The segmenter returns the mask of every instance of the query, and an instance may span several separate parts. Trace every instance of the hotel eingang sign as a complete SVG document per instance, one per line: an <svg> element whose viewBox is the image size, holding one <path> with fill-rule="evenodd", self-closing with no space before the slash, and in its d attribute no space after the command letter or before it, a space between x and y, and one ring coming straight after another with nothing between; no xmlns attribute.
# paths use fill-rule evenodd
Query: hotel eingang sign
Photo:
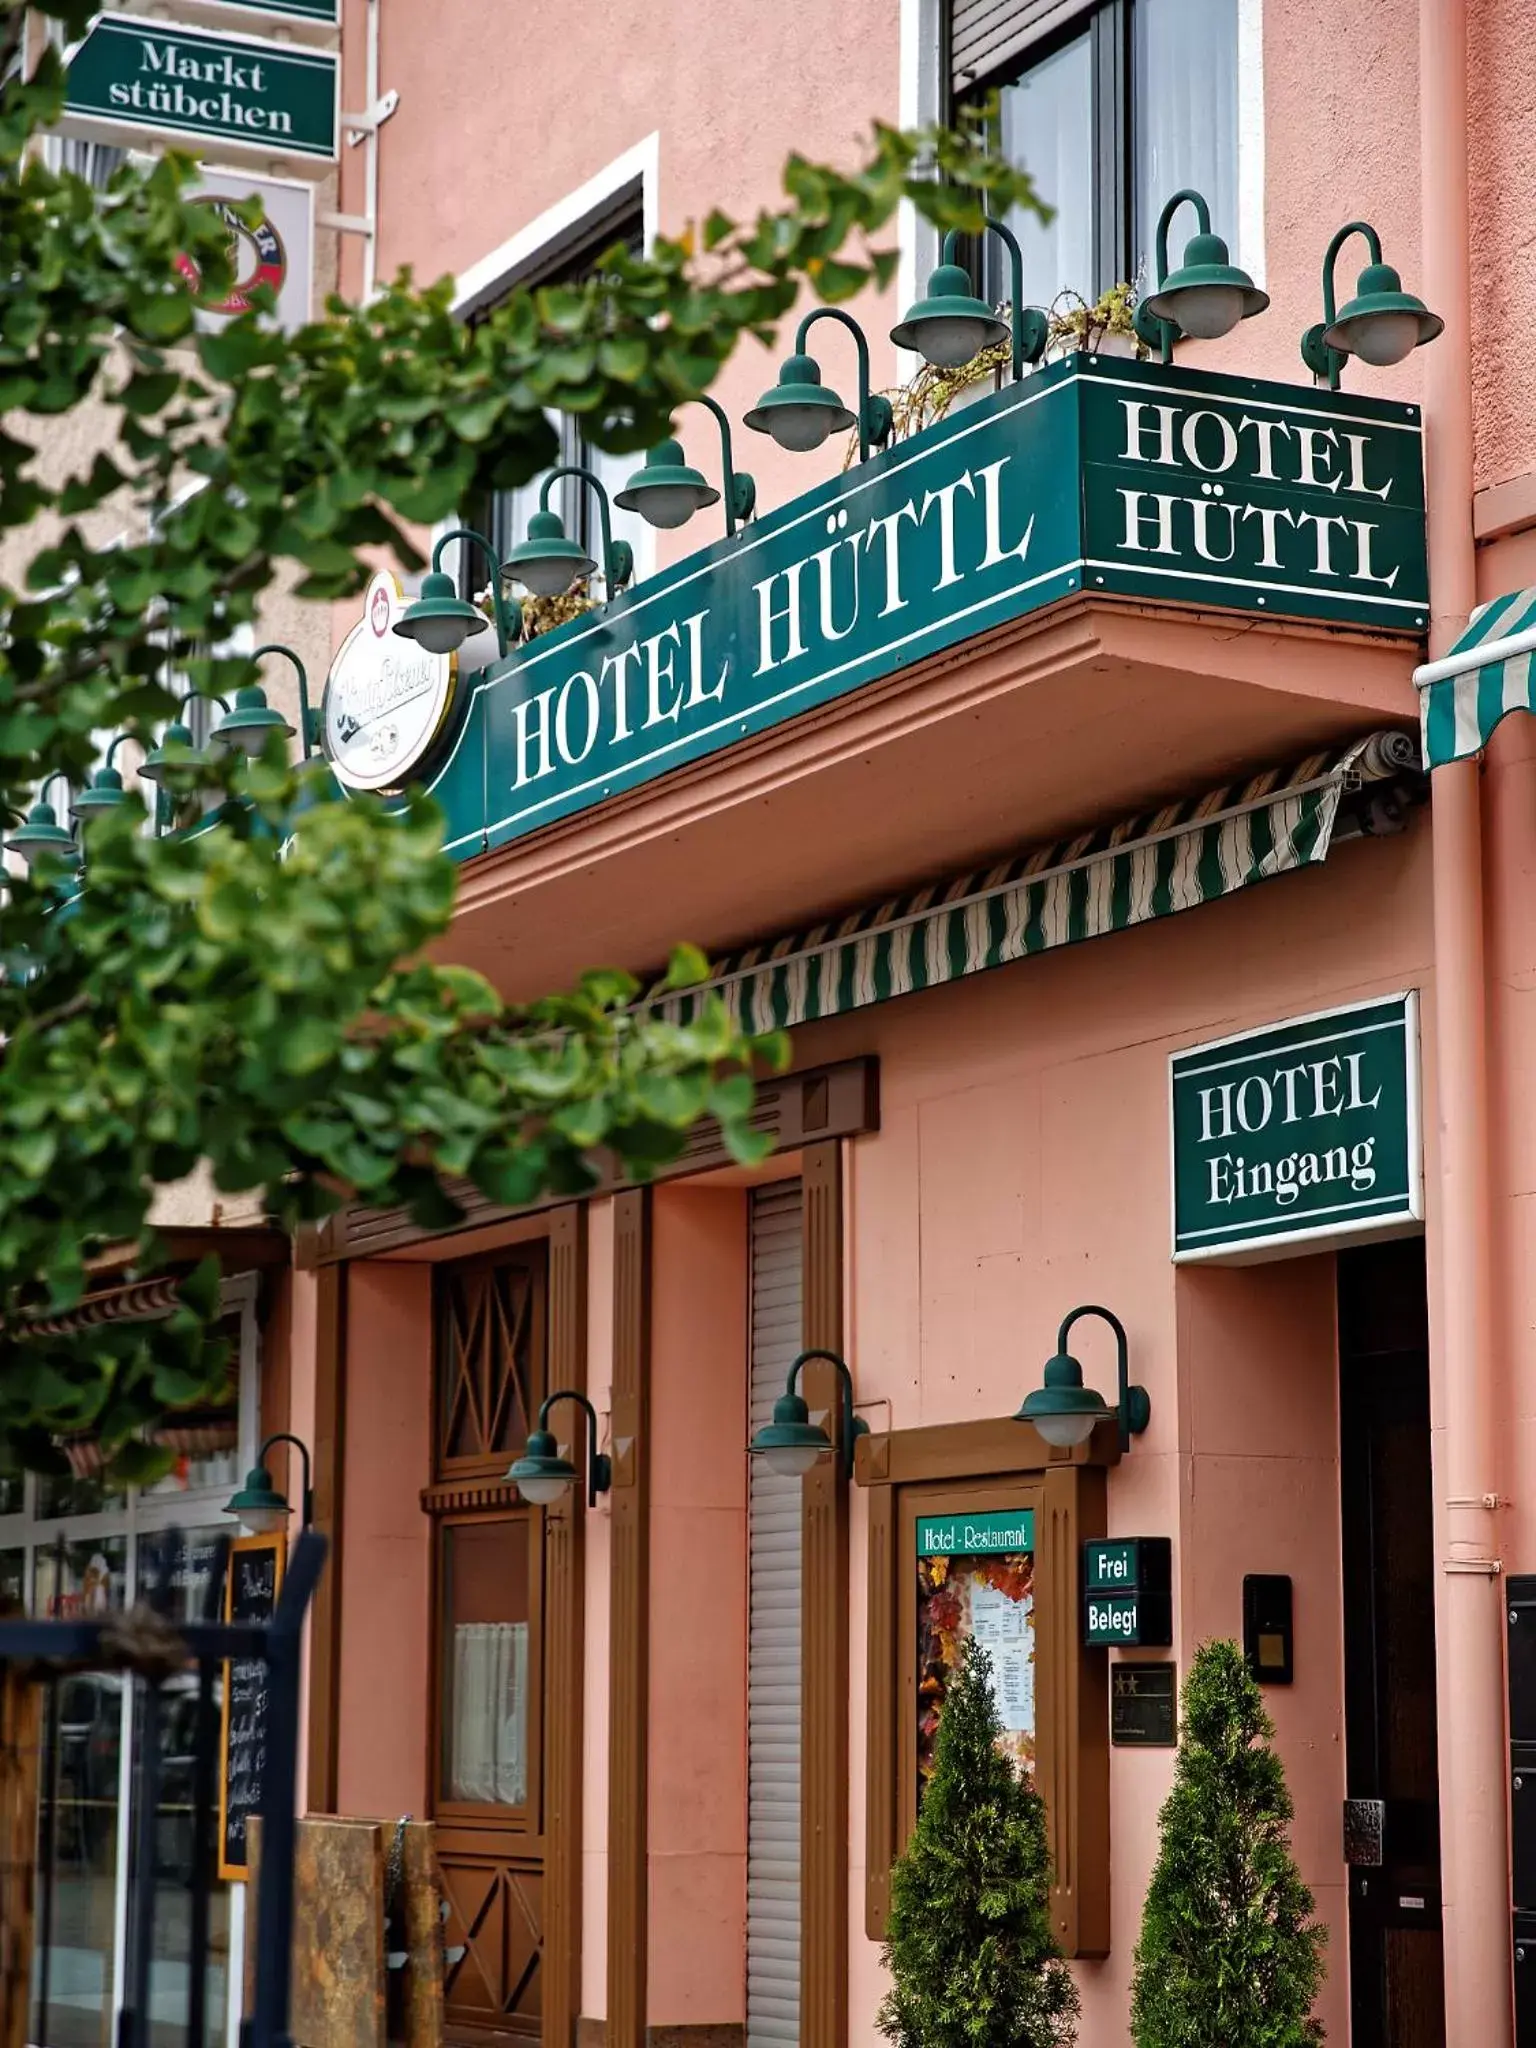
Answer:
<svg viewBox="0 0 1536 2048"><path fill-rule="evenodd" d="M1417 992L1409 992L1302 1017L1186 1049L1170 1057L1174 1261L1212 1260L1243 1264L1290 1254L1309 1243L1345 1238L1378 1238L1416 1233L1423 1222Z"/></svg>
<svg viewBox="0 0 1536 2048"><path fill-rule="evenodd" d="M1028 614L1083 596L1176 604L1420 636L1428 619L1420 417L1414 405L1083 355L1048 368L904 441L483 671L448 716L440 745L401 768L432 790L447 813L449 848L462 859L496 847L718 752Z"/></svg>

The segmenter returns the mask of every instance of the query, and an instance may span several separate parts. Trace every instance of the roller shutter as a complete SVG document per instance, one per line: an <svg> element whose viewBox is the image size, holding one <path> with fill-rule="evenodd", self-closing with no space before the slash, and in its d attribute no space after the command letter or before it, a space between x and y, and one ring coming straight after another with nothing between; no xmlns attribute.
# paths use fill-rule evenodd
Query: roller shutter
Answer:
<svg viewBox="0 0 1536 2048"><path fill-rule="evenodd" d="M747 2048L777 2048L800 2040L800 1886L799 1881L801 1548L801 1484L773 1474L760 1459L751 1459L749 1480L749 1651L747 1963ZM751 1210L751 1430L767 1424L801 1340L802 1201L799 1182L754 1191Z"/></svg>
<svg viewBox="0 0 1536 2048"><path fill-rule="evenodd" d="M1084 0L952 0L950 19L950 58L953 88L957 94L1020 63L1031 48L1087 10Z"/></svg>

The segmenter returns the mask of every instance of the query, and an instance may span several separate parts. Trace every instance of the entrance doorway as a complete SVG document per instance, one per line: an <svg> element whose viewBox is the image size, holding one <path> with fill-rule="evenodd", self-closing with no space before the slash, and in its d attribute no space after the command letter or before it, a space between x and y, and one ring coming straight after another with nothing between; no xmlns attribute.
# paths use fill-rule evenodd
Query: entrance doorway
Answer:
<svg viewBox="0 0 1536 2048"><path fill-rule="evenodd" d="M1436 1713L1435 1594L1427 1317L1423 1240L1417 1239L1349 1251L1338 1259L1347 1794L1346 1834L1349 1859L1349 1951L1352 2048L1445 2048Z"/></svg>

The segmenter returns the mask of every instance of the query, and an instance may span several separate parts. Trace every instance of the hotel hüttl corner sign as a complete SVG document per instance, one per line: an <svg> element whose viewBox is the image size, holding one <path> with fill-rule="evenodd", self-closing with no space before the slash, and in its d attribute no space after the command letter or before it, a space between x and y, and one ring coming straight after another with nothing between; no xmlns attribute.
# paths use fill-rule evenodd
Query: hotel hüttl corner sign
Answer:
<svg viewBox="0 0 1536 2048"><path fill-rule="evenodd" d="M165 22L141 14L105 13L97 16L68 62L66 109L62 129L128 145L152 140L213 145L221 156L232 152L323 167L336 159L339 118L339 56L337 51Z"/></svg>
<svg viewBox="0 0 1536 2048"><path fill-rule="evenodd" d="M1422 1225L1417 993L1411 992L1292 1020L1178 1052L1170 1060L1173 1161L1174 1260L1223 1259L1236 1264L1289 1253L1304 1241L1408 1234Z"/></svg>
<svg viewBox="0 0 1536 2048"><path fill-rule="evenodd" d="M447 813L450 850L465 859L722 750L1029 613L1084 595L1182 604L1418 636L1427 625L1420 417L1416 406L1078 354L957 413L801 497L485 670L447 720L441 746L401 768L431 788Z"/></svg>

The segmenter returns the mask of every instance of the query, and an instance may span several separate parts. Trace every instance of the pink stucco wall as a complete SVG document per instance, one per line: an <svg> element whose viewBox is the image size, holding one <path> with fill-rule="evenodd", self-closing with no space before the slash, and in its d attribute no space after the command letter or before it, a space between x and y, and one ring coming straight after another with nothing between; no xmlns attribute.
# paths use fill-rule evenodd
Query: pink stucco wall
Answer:
<svg viewBox="0 0 1536 2048"><path fill-rule="evenodd" d="M746 1340L747 1266L746 1201L742 1190L681 1186L658 1188L655 1198L652 1331L649 1819L650 1893L649 2018L657 2025L739 2022L744 2018L746 1842Z"/></svg>
<svg viewBox="0 0 1536 2048"><path fill-rule="evenodd" d="M343 1647L340 1672L339 1812L361 1816L428 1812L428 1619L430 1607L430 1528L420 1506L420 1489L430 1481L430 1266L359 1263L349 1270L346 1345L345 1540L342 1559Z"/></svg>
<svg viewBox="0 0 1536 2048"><path fill-rule="evenodd" d="M1105 1301L1128 1319L1134 1373L1152 1394L1152 1424L1110 1480L1110 1533L1170 1532L1175 1540L1177 1657L1182 1671L1200 1639L1240 1631L1242 1574L1283 1569L1296 1578L1297 1684L1270 1699L1297 1811L1295 1850L1332 1931L1330 1976L1321 2014L1343 2039L1346 1946L1338 1821L1343 1779L1336 1377L1332 1260L1325 1257L1233 1272L1172 1268L1168 1255L1167 1053L1176 1046L1371 994L1417 985L1431 1002L1427 828L1398 841L1340 847L1327 868L1145 931L1070 950L807 1032L806 1059L871 1049L881 1056L882 1130L850 1146L851 1308L849 1347L861 1400L889 1404L893 1426L1011 1413L1038 1375L1062 1313L1082 1300ZM1123 2048L1126 1986L1172 1753L1112 1751L1113 1952L1105 1963L1080 1965L1084 2048ZM862 1933L864 1674L856 1654L849 1726L853 1769L851 1928L853 2040L870 2043L881 1984L877 1952ZM852 1640L862 1641L865 1517L854 1504ZM1081 1350L1091 1380L1112 1395L1112 1356L1088 1329Z"/></svg>

